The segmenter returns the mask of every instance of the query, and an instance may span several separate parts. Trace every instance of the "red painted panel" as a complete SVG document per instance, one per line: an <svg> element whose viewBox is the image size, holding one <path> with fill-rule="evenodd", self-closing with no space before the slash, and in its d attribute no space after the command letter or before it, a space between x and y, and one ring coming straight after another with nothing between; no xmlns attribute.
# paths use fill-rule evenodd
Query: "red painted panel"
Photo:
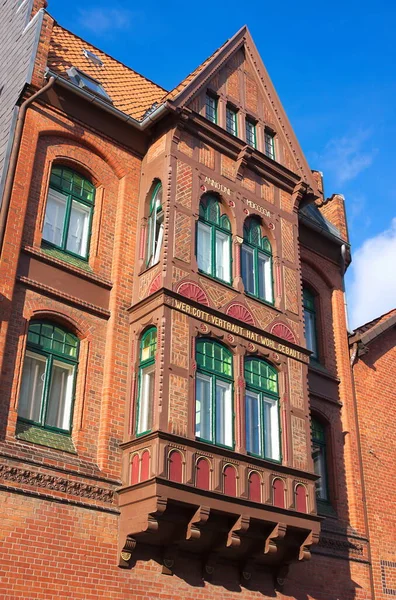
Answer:
<svg viewBox="0 0 396 600"><path fill-rule="evenodd" d="M283 481L279 479L275 479L273 483L273 505L281 508L285 508L285 502L284 485Z"/></svg>
<svg viewBox="0 0 396 600"><path fill-rule="evenodd" d="M131 465L131 484L137 484L139 481L139 455L135 454L132 460Z"/></svg>
<svg viewBox="0 0 396 600"><path fill-rule="evenodd" d="M176 482L182 482L182 456L180 452L176 451L171 451L168 457L169 471L169 479Z"/></svg>
<svg viewBox="0 0 396 600"><path fill-rule="evenodd" d="M229 465L224 468L224 494L235 497L237 495L236 490L236 473L235 468Z"/></svg>
<svg viewBox="0 0 396 600"><path fill-rule="evenodd" d="M150 456L149 452L146 450L142 453L141 462L141 474L140 481L144 481L148 479L149 477L150 460Z"/></svg>
<svg viewBox="0 0 396 600"><path fill-rule="evenodd" d="M249 478L248 485L249 483L249 499L256 502L261 502L261 483L259 474L256 472L251 472Z"/></svg>
<svg viewBox="0 0 396 600"><path fill-rule="evenodd" d="M307 505L306 490L304 486L302 485L298 485L296 486L295 495L295 500L296 510L300 512L307 513Z"/></svg>
<svg viewBox="0 0 396 600"><path fill-rule="evenodd" d="M210 466L208 461L204 458L200 458L197 462L196 467L196 487L207 490L211 489L210 488Z"/></svg>

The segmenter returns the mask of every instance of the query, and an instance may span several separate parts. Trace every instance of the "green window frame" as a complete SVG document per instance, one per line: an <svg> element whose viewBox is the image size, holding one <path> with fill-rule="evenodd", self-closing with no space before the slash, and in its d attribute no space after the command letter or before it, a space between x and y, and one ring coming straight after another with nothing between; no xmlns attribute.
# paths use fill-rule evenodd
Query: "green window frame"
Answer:
<svg viewBox="0 0 396 600"><path fill-rule="evenodd" d="M317 320L315 296L307 287L303 287L303 306L305 330L305 337L307 349L312 352L311 359L315 360L319 360L317 336Z"/></svg>
<svg viewBox="0 0 396 600"><path fill-rule="evenodd" d="M238 113L236 109L232 106L228 105L226 107L226 131L231 134L237 137L238 133Z"/></svg>
<svg viewBox="0 0 396 600"><path fill-rule="evenodd" d="M29 326L20 388L18 408L18 420L54 431L70 434L72 427L72 419L79 350L79 341L76 336L60 326L49 321L32 321Z"/></svg>
<svg viewBox="0 0 396 600"><path fill-rule="evenodd" d="M217 198L211 195L207 195L200 201L199 212L199 219L197 223L197 234L196 251L198 270L216 279L231 285L232 273L232 255L231 232L231 225L227 215L220 213L220 203Z"/></svg>
<svg viewBox="0 0 396 600"><path fill-rule="evenodd" d="M273 265L272 248L270 242L266 236L262 236L262 229L260 223L254 218L250 218L245 221L243 230L244 240L241 249L241 269L245 292L250 295L272 305L274 304L273 281Z"/></svg>
<svg viewBox="0 0 396 600"><path fill-rule="evenodd" d="M265 155L273 160L275 160L275 135L272 131L268 130L265 130L264 134L265 150Z"/></svg>
<svg viewBox="0 0 396 600"><path fill-rule="evenodd" d="M251 119L247 117L245 122L246 138L246 143L252 147L257 148L256 126L256 123Z"/></svg>
<svg viewBox="0 0 396 600"><path fill-rule="evenodd" d="M75 171L67 167L56 165L52 167L48 192L42 237L43 244L55 247L66 253L88 261L95 193L95 189L92 183Z"/></svg>
<svg viewBox="0 0 396 600"><path fill-rule="evenodd" d="M208 92L206 95L205 106L205 115L208 120L216 124L217 124L217 117L218 101L217 97L213 94Z"/></svg>
<svg viewBox="0 0 396 600"><path fill-rule="evenodd" d="M147 267L151 267L159 262L164 230L164 214L162 204L162 190L163 190L161 182L158 182L155 186L151 197L148 222L147 249L146 263Z"/></svg>
<svg viewBox="0 0 396 600"><path fill-rule="evenodd" d="M316 496L318 500L325 502L329 502L328 477L327 467L326 428L320 421L313 417L311 421L312 447L312 454L314 466L314 471L320 478L315 482Z"/></svg>
<svg viewBox="0 0 396 600"><path fill-rule="evenodd" d="M196 343L196 361L197 365L196 378L196 405L195 434L197 439L219 446L230 448L234 448L234 420L233 379L233 355L226 347L219 343L206 338L199 338Z"/></svg>
<svg viewBox="0 0 396 600"><path fill-rule="evenodd" d="M155 361L157 349L157 331L156 327L151 327L143 333L140 342L138 377L137 406L136 415L136 435L140 436L148 433L152 430L155 387Z"/></svg>
<svg viewBox="0 0 396 600"><path fill-rule="evenodd" d="M280 463L282 459L281 450L281 437L278 380L278 372L274 367L263 359L252 357L246 357L244 372L246 386L245 397L246 449L248 454Z"/></svg>

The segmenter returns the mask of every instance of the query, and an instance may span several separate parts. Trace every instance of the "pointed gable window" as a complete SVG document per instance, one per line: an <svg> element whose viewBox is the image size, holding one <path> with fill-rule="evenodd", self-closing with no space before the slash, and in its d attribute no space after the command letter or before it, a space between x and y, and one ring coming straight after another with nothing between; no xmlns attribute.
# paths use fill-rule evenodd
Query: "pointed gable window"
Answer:
<svg viewBox="0 0 396 600"><path fill-rule="evenodd" d="M249 118L246 118L246 140L247 144L255 148L257 147L256 132L256 122Z"/></svg>
<svg viewBox="0 0 396 600"><path fill-rule="evenodd" d="M205 115L208 120L214 123L217 123L217 97L212 93L208 92L206 95L205 111Z"/></svg>
<svg viewBox="0 0 396 600"><path fill-rule="evenodd" d="M265 155L273 160L275 160L275 135L271 130L267 129L266 129L264 134L265 138Z"/></svg>
<svg viewBox="0 0 396 600"><path fill-rule="evenodd" d="M227 105L226 110L226 128L227 132L235 136L239 135L238 134L237 119L237 110L231 105Z"/></svg>

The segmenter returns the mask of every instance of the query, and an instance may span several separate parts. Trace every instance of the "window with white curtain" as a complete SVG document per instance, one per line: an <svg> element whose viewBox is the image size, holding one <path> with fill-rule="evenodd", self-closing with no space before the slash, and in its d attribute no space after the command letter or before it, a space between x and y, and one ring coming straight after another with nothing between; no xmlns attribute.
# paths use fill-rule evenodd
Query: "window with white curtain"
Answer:
<svg viewBox="0 0 396 600"><path fill-rule="evenodd" d="M159 262L164 230L164 216L162 204L162 185L159 181L154 188L150 203L150 209L148 221L147 252L146 263L148 267L156 264Z"/></svg>
<svg viewBox="0 0 396 600"><path fill-rule="evenodd" d="M75 380L78 362L79 341L77 337L52 322L34 321L29 325L27 344L23 367L18 408L18 419L40 426L64 432L71 432Z"/></svg>
<svg viewBox="0 0 396 600"><path fill-rule="evenodd" d="M271 245L267 237L262 235L260 222L254 218L248 218L245 222L243 243L241 247L241 269L245 292L255 297L268 303L273 304L274 299L273 292L272 259L272 250Z"/></svg>
<svg viewBox="0 0 396 600"><path fill-rule="evenodd" d="M246 447L248 453L260 457L280 462L281 456L278 387L278 377L276 369L264 360L258 358L249 357L245 358L245 380L246 384L245 401Z"/></svg>
<svg viewBox="0 0 396 600"><path fill-rule="evenodd" d="M321 422L314 418L313 417L311 422L312 442L312 454L315 474L319 476L315 483L316 493L318 500L325 501L329 501L327 468L326 443L326 428Z"/></svg>
<svg viewBox="0 0 396 600"><path fill-rule="evenodd" d="M139 362L138 385L136 420L136 435L142 435L151 431L153 424L153 412L155 388L155 358L157 346L157 331L155 327L151 327L143 334L140 344L140 357Z"/></svg>
<svg viewBox="0 0 396 600"><path fill-rule="evenodd" d="M89 252L89 241L95 193L95 188L88 180L69 168L55 165L51 172L42 237L44 243L58 248L80 258L87 259Z"/></svg>
<svg viewBox="0 0 396 600"><path fill-rule="evenodd" d="M233 425L233 364L231 352L221 344L205 338L199 338L196 345L196 360L197 364L196 383L196 407L195 434L198 439L215 444L232 448L234 444Z"/></svg>
<svg viewBox="0 0 396 600"><path fill-rule="evenodd" d="M231 226L228 217L220 212L220 202L212 195L208 194L200 201L199 218L197 225L197 237L196 250L198 269L202 272L227 283L231 283Z"/></svg>
<svg viewBox="0 0 396 600"><path fill-rule="evenodd" d="M319 360L317 338L317 322L316 315L315 296L310 290L303 286L303 305L304 315L306 348L312 352L310 359Z"/></svg>

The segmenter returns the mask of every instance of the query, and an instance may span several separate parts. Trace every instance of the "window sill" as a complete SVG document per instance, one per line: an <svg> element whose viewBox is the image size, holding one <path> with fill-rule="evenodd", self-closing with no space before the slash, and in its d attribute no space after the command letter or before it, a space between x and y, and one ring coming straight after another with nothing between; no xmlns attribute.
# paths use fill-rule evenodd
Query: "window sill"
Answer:
<svg viewBox="0 0 396 600"><path fill-rule="evenodd" d="M16 439L39 445L59 450L73 454L77 454L74 444L70 435L51 431L41 427L18 420L16 428Z"/></svg>
<svg viewBox="0 0 396 600"><path fill-rule="evenodd" d="M275 306L274 303L269 302L258 297L245 291L244 290L244 295L250 299L254 300L265 306L279 311L280 312Z"/></svg>
<svg viewBox="0 0 396 600"><path fill-rule="evenodd" d="M161 261L160 260L154 264L150 266L146 266L144 263L144 265L141 269L138 274L139 277L144 274L148 273L151 269L152 270L159 265Z"/></svg>
<svg viewBox="0 0 396 600"><path fill-rule="evenodd" d="M70 255L65 254L61 251L57 251L56 255L52 252L48 252L48 248L44 246L40 248L29 246L24 246L22 251L48 264L57 266L63 269L63 270L82 277L87 280L98 284L107 289L111 289L113 285L112 282L101 277L93 272L87 263L85 268L81 268L73 261L69 261L67 260Z"/></svg>
<svg viewBox="0 0 396 600"><path fill-rule="evenodd" d="M228 283L211 275L199 270L198 271L198 275L204 277L213 282L215 282L226 287L227 288L232 290L237 291L233 286L232 283Z"/></svg>

